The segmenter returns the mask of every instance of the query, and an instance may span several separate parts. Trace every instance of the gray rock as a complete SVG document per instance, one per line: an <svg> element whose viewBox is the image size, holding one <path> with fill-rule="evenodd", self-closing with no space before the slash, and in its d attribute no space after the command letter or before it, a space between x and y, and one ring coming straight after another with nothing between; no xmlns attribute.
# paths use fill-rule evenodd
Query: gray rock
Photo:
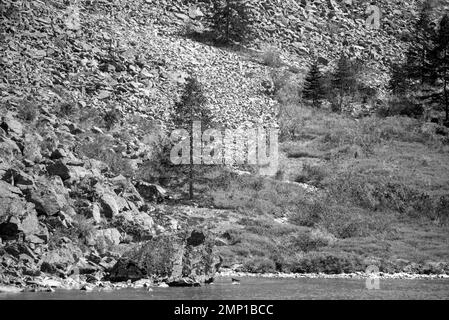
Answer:
<svg viewBox="0 0 449 320"><path fill-rule="evenodd" d="M96 244L105 247L119 244L121 240L121 235L119 231L114 228L111 228L107 229L95 230L94 237Z"/></svg>
<svg viewBox="0 0 449 320"><path fill-rule="evenodd" d="M24 140L24 144L23 155L25 159L33 163L39 163L41 162L43 157L41 153L40 143L43 141L43 138L39 135L35 133L33 134L25 134Z"/></svg>
<svg viewBox="0 0 449 320"><path fill-rule="evenodd" d="M54 274L65 272L73 265L83 256L82 252L79 247L72 244L67 244L63 247L59 247L55 249L49 251L43 254L41 259L42 263L41 267L41 271Z"/></svg>
<svg viewBox="0 0 449 320"><path fill-rule="evenodd" d="M67 152L62 148L57 148L57 149L53 151L50 157L51 159L55 160L65 158L68 156Z"/></svg>
<svg viewBox="0 0 449 320"><path fill-rule="evenodd" d="M47 242L43 239L39 237L34 235L35 234L31 234L31 235L26 236L26 238L25 238L27 242L35 244L43 244Z"/></svg>
<svg viewBox="0 0 449 320"><path fill-rule="evenodd" d="M89 209L87 218L92 218L97 224L101 223L101 208L99 204L95 202L96 203L93 203Z"/></svg>
<svg viewBox="0 0 449 320"><path fill-rule="evenodd" d="M17 120L16 120L14 115L11 113L9 113L1 119L3 120L2 122L7 126L9 134L11 134L21 137L23 133L23 127L21 123Z"/></svg>
<svg viewBox="0 0 449 320"><path fill-rule="evenodd" d="M40 227L38 219L35 211L31 211L33 212L28 213L22 220L19 226L19 230L23 232L25 236L30 236L35 235L40 233Z"/></svg>
<svg viewBox="0 0 449 320"><path fill-rule="evenodd" d="M94 127L91 128L91 132L97 134L104 134L103 130L99 128L94 126Z"/></svg>
<svg viewBox="0 0 449 320"><path fill-rule="evenodd" d="M34 184L34 180L33 177L19 169L12 168L8 170L7 170L3 176L2 178L5 182L6 181L15 185L25 185L30 186Z"/></svg>
<svg viewBox="0 0 449 320"><path fill-rule="evenodd" d="M94 187L95 192L99 199L101 206L101 214L107 218L111 218L119 214L121 211L130 209L126 200L121 197L117 196L115 192L111 190L107 187L99 183L97 183Z"/></svg>
<svg viewBox="0 0 449 320"><path fill-rule="evenodd" d="M33 205L25 201L22 196L22 192L17 188L5 182L0 180L0 238L10 240L17 239L20 233L27 235L35 234L40 232L39 224L37 218L36 212Z"/></svg>
<svg viewBox="0 0 449 320"><path fill-rule="evenodd" d="M59 160L54 163L47 166L47 172L51 175L59 176L62 180L66 180L77 181L82 179L93 174L86 169L81 166L73 165L69 165L60 160Z"/></svg>
<svg viewBox="0 0 449 320"><path fill-rule="evenodd" d="M15 240L19 237L19 232L18 223L5 222L0 224L0 238L4 240Z"/></svg>
<svg viewBox="0 0 449 320"><path fill-rule="evenodd" d="M146 200L149 201L157 201L157 202L161 201L166 197L167 193L165 189L158 185L145 182L141 181L139 181L135 186L140 195Z"/></svg>
<svg viewBox="0 0 449 320"><path fill-rule="evenodd" d="M186 236L185 234L171 235L162 235L147 242L143 245L123 255L112 269L109 276L110 281L125 281L130 280L135 281L150 276L169 278L169 283L177 284L185 283L190 285L196 283L203 283L208 281L213 278L218 268L218 257L214 254L213 245L213 240L204 234L200 235L201 231L196 230ZM187 242L195 245L188 245Z"/></svg>
<svg viewBox="0 0 449 320"><path fill-rule="evenodd" d="M41 177L36 182L36 187L30 191L30 198L29 200L35 204L38 213L43 214L50 216L58 214L62 210L66 207L69 207L68 198L68 192L59 177L55 177L51 180L47 180Z"/></svg>
<svg viewBox="0 0 449 320"><path fill-rule="evenodd" d="M0 136L0 157L6 160L12 160L16 157L21 154L21 150L20 149L14 141L8 138Z"/></svg>

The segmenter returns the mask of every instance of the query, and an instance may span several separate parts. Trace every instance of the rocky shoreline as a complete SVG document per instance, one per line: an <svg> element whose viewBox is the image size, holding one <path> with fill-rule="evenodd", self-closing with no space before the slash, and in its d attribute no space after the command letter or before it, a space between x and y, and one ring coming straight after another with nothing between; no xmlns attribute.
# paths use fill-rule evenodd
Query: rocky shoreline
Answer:
<svg viewBox="0 0 449 320"><path fill-rule="evenodd" d="M222 270L217 275L217 277L223 277L240 278L244 277L269 278L305 279L364 279L371 278L388 279L409 280L424 279L428 280L433 279L449 279L449 274L420 274L398 273L394 273L390 274L381 272L373 274L369 274L364 272L359 272L340 274L311 273L297 274L299 273L262 273L264 274L256 273L238 272L231 270Z"/></svg>
<svg viewBox="0 0 449 320"><path fill-rule="evenodd" d="M88 292L97 292L126 289L144 289L150 292L155 288L164 288L172 286L167 280L161 280L143 279L133 282L129 280L125 282L118 282L102 281L90 282L84 277L62 279L47 277L39 277L34 279L26 280L26 286L22 287L10 285L0 285L0 293L11 294L25 292L55 292L55 290L80 290ZM216 274L216 278L227 278L231 279L238 278L251 278L292 279L362 279L375 278L385 280L426 280L449 279L449 274L439 274L429 275L400 273L388 274L384 273L368 274L363 272L359 272L344 274L326 274L322 273L314 274L272 273L256 273L238 272L230 270L223 270ZM193 283L188 286L195 287Z"/></svg>

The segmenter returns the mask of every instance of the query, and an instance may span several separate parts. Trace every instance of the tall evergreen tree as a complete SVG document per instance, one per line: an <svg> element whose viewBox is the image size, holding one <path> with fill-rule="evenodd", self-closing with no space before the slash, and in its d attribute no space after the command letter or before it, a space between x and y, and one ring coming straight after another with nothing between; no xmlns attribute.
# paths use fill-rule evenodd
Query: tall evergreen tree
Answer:
<svg viewBox="0 0 449 320"><path fill-rule="evenodd" d="M252 22L252 11L248 0L212 0L214 13L212 17L212 23L213 27L217 33L219 40L225 43L228 43L232 41L241 41L250 39L251 33L250 26Z"/></svg>
<svg viewBox="0 0 449 320"><path fill-rule="evenodd" d="M317 61L315 61L311 67L305 79L304 87L303 92L303 96L304 98L312 101L312 106L319 108L321 105L321 101L324 97L325 93L322 80L322 75Z"/></svg>
<svg viewBox="0 0 449 320"><path fill-rule="evenodd" d="M390 78L388 86L388 88L393 94L398 95L402 95L406 93L406 92L409 87L409 81L407 73L403 65L401 64L395 63L390 65Z"/></svg>
<svg viewBox="0 0 449 320"><path fill-rule="evenodd" d="M206 101L201 83L193 76L189 76L186 81L186 85L181 99L175 104L174 113L174 124L179 128L185 129L189 132L190 138L190 153L189 176L189 195L190 199L193 199L193 176L194 162L193 141L194 137L193 126L194 121L200 121L203 129L209 126L212 120L212 116L208 110L203 107Z"/></svg>
<svg viewBox="0 0 449 320"><path fill-rule="evenodd" d="M406 62L404 68L408 78L412 80L419 81L420 85L430 81L432 73L432 66L429 57L429 55L432 51L435 38L435 31L431 26L430 21L431 23L430 15L432 7L430 1L426 1L423 5L419 18L415 25L412 40L406 55Z"/></svg>
<svg viewBox="0 0 449 320"><path fill-rule="evenodd" d="M435 101L444 106L445 112L446 122L449 121L449 16L447 13L442 19L439 26L438 34L436 38L436 45L431 58L435 80L435 92L433 96Z"/></svg>
<svg viewBox="0 0 449 320"><path fill-rule="evenodd" d="M356 62L353 62L343 54L342 54L339 60L335 71L332 76L332 88L336 90L338 94L338 99L337 111L341 111L343 106L344 100L347 97L355 94L357 87L357 81L358 67Z"/></svg>

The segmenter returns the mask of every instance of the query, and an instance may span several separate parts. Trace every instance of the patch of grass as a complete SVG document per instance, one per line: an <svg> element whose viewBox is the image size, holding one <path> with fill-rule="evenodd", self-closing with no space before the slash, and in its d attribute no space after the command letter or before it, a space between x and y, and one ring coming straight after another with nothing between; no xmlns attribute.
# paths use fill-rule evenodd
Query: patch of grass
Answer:
<svg viewBox="0 0 449 320"><path fill-rule="evenodd" d="M391 231L388 225L391 220L387 214L376 214L374 217L369 211L349 205L340 205L335 200L328 198L324 198L309 203L305 203L290 217L290 221L295 224L300 226L315 227L321 227L337 237L343 239L348 238L368 236L374 234L379 234Z"/></svg>
<svg viewBox="0 0 449 320"><path fill-rule="evenodd" d="M365 265L358 256L349 254L340 253L312 252L299 257L294 261L292 261L289 267L290 271L296 273L317 273L336 274L349 273L359 271L365 271L366 267Z"/></svg>
<svg viewBox="0 0 449 320"><path fill-rule="evenodd" d="M317 187L321 187L322 185L323 180L329 175L325 167L316 165L305 164L303 167L303 170L301 174L296 177L295 181L299 183L306 183Z"/></svg>
<svg viewBox="0 0 449 320"><path fill-rule="evenodd" d="M246 261L243 267L243 271L245 272L256 273L271 273L276 271L276 265L274 261L268 258L264 257L258 257L251 260Z"/></svg>
<svg viewBox="0 0 449 320"><path fill-rule="evenodd" d="M351 203L366 209L374 211L386 211L390 210L412 218L419 219L425 218L442 224L447 223L448 210L446 209L447 199L447 195L432 197L429 194L411 186L401 183L399 178L388 176L379 175L372 172L345 172L334 178L327 186L331 194L342 202Z"/></svg>
<svg viewBox="0 0 449 320"><path fill-rule="evenodd" d="M323 247L327 246L333 241L333 237L327 234L317 230L313 230L305 232L300 232L291 237L289 242L289 246L294 253L299 251L306 252L315 251Z"/></svg>

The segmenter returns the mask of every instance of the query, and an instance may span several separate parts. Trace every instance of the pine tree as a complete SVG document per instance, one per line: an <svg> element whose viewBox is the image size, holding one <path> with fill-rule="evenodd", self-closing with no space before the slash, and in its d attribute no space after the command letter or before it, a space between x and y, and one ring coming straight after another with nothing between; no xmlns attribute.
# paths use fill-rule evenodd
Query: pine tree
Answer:
<svg viewBox="0 0 449 320"><path fill-rule="evenodd" d="M431 56L432 67L435 80L435 92L433 96L434 100L435 101L444 106L446 121L449 121L449 16L447 13L442 19L439 26L438 34L436 38L436 45Z"/></svg>
<svg viewBox="0 0 449 320"><path fill-rule="evenodd" d="M396 63L390 65L390 80L388 85L388 89L391 90L392 93L396 95L404 95L409 87L409 81L407 73L404 67L404 65Z"/></svg>
<svg viewBox="0 0 449 320"><path fill-rule="evenodd" d="M190 135L190 153L189 176L189 195L190 199L193 199L193 176L194 162L193 141L194 137L193 126L194 121L201 121L201 125L202 129L207 128L212 123L212 117L209 111L203 107L206 102L206 99L204 95L201 83L193 76L189 76L186 80L186 85L180 101L175 104L174 113L174 124L179 128L186 129Z"/></svg>
<svg viewBox="0 0 449 320"><path fill-rule="evenodd" d="M322 79L322 75L317 61L315 61L311 67L306 77L303 92L303 96L304 98L312 101L312 106L319 108L321 105L321 101L324 97L324 89Z"/></svg>
<svg viewBox="0 0 449 320"><path fill-rule="evenodd" d="M226 43L233 41L238 41L249 40L251 35L250 26L252 22L252 12L248 0L212 0L213 8L212 24L214 29L217 33L220 41Z"/></svg>
<svg viewBox="0 0 449 320"><path fill-rule="evenodd" d="M404 66L408 79L419 81L421 85L431 80L432 68L431 63L429 60L429 55L432 51L435 38L435 32L430 25L431 19L430 21L431 5L427 0L423 5L419 18L415 25L412 40L406 55L406 62Z"/></svg>
<svg viewBox="0 0 449 320"><path fill-rule="evenodd" d="M357 89L357 80L358 68L357 63L351 61L343 54L340 58L337 64L337 68L332 76L332 88L337 90L339 101L338 99L337 112L342 110L344 100L346 96L354 95Z"/></svg>

